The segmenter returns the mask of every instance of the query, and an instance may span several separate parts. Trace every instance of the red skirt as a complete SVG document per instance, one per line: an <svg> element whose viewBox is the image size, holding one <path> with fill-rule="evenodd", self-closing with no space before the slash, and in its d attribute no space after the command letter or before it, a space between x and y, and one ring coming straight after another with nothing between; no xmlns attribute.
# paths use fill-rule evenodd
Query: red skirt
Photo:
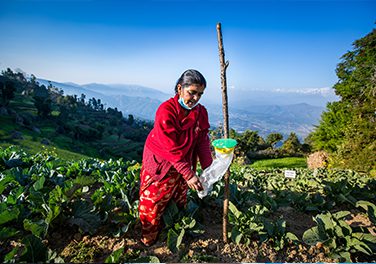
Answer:
<svg viewBox="0 0 376 264"><path fill-rule="evenodd" d="M162 227L161 219L168 203L171 199L176 203L179 208L185 208L187 201L187 196L188 186L181 174L180 174L172 167L166 175L159 181L154 181L151 175L142 167L140 175L141 180L140 193L139 214L142 226L142 237L141 241L146 245L150 245L155 242Z"/></svg>

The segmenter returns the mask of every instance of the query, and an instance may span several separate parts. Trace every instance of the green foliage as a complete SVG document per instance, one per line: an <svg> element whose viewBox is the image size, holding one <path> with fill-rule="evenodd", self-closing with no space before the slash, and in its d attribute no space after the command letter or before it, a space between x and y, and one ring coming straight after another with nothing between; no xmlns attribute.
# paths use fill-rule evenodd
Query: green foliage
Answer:
<svg viewBox="0 0 376 264"><path fill-rule="evenodd" d="M171 252L175 253L179 251L181 247L185 235L195 236L204 233L197 221L193 218L195 210L188 210L193 206L189 205L187 210L179 210L175 203L171 200L163 215L163 219L165 224L165 230L167 230L167 246ZM190 202L193 203L193 201Z"/></svg>
<svg viewBox="0 0 376 264"><path fill-rule="evenodd" d="M373 254L371 247L376 245L376 238L371 235L366 229L362 229L360 233L345 222L344 219L346 216L350 215L350 211L339 211L339 212L332 214L328 212L324 214L320 214L313 218L317 225L307 230L303 235L303 241L310 245L315 245L319 242L324 244L324 246L328 247L332 257L341 259L339 261L351 262L351 257L350 253L360 252L369 255Z"/></svg>
<svg viewBox="0 0 376 264"><path fill-rule="evenodd" d="M283 138L282 134L278 133L270 133L266 138L266 143L270 145L273 149L275 145L275 144L282 140Z"/></svg>
<svg viewBox="0 0 376 264"><path fill-rule="evenodd" d="M337 66L336 72L339 80L334 86L336 94L340 96L340 101L328 104L327 111L323 114L319 125L316 129L310 136L315 148L325 150L331 153L332 158L331 162L333 166L352 169L369 171L375 169L376 163L376 143L376 118L375 114L376 104L376 83L375 79L376 69L376 30L374 29L371 33L353 43L354 49L342 56L342 60Z"/></svg>
<svg viewBox="0 0 376 264"><path fill-rule="evenodd" d="M367 213L368 217L373 224L374 225L376 226L376 205L368 201L365 201L361 200L356 203L356 207L360 207L364 209Z"/></svg>
<svg viewBox="0 0 376 264"><path fill-rule="evenodd" d="M261 205L256 205L251 207L244 213L237 209L235 205L230 202L229 207L230 214L229 215L229 223L233 225L232 231L228 235L234 242L238 244L243 243L249 245L250 243L255 237L265 235L266 233L264 230L263 217L269 210L265 207Z"/></svg>
<svg viewBox="0 0 376 264"><path fill-rule="evenodd" d="M18 261L37 262L46 262L49 258L58 259L53 253L49 254L48 249L41 241L47 238L55 231L58 226L69 226L83 233L95 234L100 226L108 225L108 231L122 235L137 222L138 215L137 208L138 204L137 197L140 165L120 160L101 161L94 159L71 161L61 160L47 152L42 152L32 156L12 148L4 149L0 147L0 235L4 248L9 248L9 243L14 240L19 241L21 245L17 250L6 252L3 261L14 259Z"/></svg>
<svg viewBox="0 0 376 264"><path fill-rule="evenodd" d="M14 82L10 79L5 76L0 76L0 106L6 106L9 104L10 100L14 98L16 89Z"/></svg>
<svg viewBox="0 0 376 264"><path fill-rule="evenodd" d="M48 91L46 87L43 84L42 86L34 85L34 94L33 98L34 100L34 104L37 110L37 114L42 117L47 117L51 114L52 108L52 100Z"/></svg>
<svg viewBox="0 0 376 264"><path fill-rule="evenodd" d="M267 169L288 168L305 168L307 167L306 158L304 157L286 157L284 158L272 159L268 159L258 160L252 163L249 167L257 169Z"/></svg>
<svg viewBox="0 0 376 264"><path fill-rule="evenodd" d="M262 137L259 136L257 131L246 130L246 131L239 135L236 139L238 143L237 146L240 150L243 153L247 153L250 151L256 151L261 142L263 142L263 141Z"/></svg>
<svg viewBox="0 0 376 264"><path fill-rule="evenodd" d="M296 134L292 132L291 132L288 138L284 141L282 146L282 150L290 154L300 153L302 150L302 145L299 140Z"/></svg>
<svg viewBox="0 0 376 264"><path fill-rule="evenodd" d="M267 216L270 210L261 203L251 207L244 213L237 209L235 205L230 202L229 207L230 212L229 221L233 226L231 233L228 234L231 239L237 244L243 243L249 245L252 240L257 239L261 242L268 241L273 245L276 250L282 250L285 246L287 242L291 241L295 242L300 240L295 235L289 232L286 232L286 221L279 219L276 221L268 219Z"/></svg>

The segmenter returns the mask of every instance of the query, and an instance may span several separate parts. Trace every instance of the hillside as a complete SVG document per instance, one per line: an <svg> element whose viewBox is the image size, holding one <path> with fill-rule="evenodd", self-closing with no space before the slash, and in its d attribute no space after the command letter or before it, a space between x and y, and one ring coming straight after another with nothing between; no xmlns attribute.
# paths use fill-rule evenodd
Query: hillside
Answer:
<svg viewBox="0 0 376 264"><path fill-rule="evenodd" d="M90 84L80 85L73 83L62 83L50 81L42 79L37 79L38 82L47 86L51 84L53 86L63 90L65 94L81 96L81 94L85 94L86 98L95 98L100 99L105 106L118 108L126 116L132 113L135 117L147 120L154 120L155 111L162 101L167 99L171 96L155 89L136 85L129 85L113 84L109 85L105 84L98 84L94 83Z"/></svg>
<svg viewBox="0 0 376 264"><path fill-rule="evenodd" d="M36 81L35 77L28 80L21 74L8 70L1 76L2 94L2 100L0 104L0 146L19 145L28 152L35 153L44 148L50 151L57 152L62 158L76 159L84 157L93 157L106 159L111 158L121 158L140 161L144 142L151 127L150 123L134 118L129 111L125 116L117 108L105 107L101 99L94 98L95 92L90 93L91 98L87 100L84 95L80 96L64 95L63 89L57 89L51 82L47 86ZM3 96L7 90L13 95L8 98ZM65 88L73 88L72 84L67 84ZM85 92L80 87L75 91Z"/></svg>

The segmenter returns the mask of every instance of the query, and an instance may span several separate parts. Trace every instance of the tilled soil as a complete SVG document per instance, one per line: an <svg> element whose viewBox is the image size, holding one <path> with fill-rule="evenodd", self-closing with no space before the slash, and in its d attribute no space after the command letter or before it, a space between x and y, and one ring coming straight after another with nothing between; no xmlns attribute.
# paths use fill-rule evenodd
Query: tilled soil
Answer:
<svg viewBox="0 0 376 264"><path fill-rule="evenodd" d="M57 251L62 258L67 262L103 262L110 254L118 249L123 248L126 261L131 261L141 257L155 256L162 262L176 263L181 262L214 262L218 263L241 262L336 262L339 260L328 258L328 249L319 244L315 246L309 246L302 244L289 244L282 250L276 251L271 244L254 241L248 246L240 244L238 245L232 242L224 243L222 239L222 208L210 207L203 211L201 222L205 231L205 233L197 237L190 237L186 236L179 252L173 253L169 250L166 244L166 235L162 233L159 240L153 245L149 247L145 247L140 241L141 228L139 224L123 236L118 238L114 238L106 235L104 229L100 235L92 236L83 236L78 233L72 233L70 229L61 234L56 234L55 240L49 240L50 247ZM279 208L271 217L283 217L287 223L287 231L294 233L300 240L305 230L315 225L311 216L297 211L290 207ZM361 225L369 227L374 232L374 226L371 225L367 217L360 214L353 214L348 224ZM354 261L360 261L375 262L375 260L369 259L354 259Z"/></svg>

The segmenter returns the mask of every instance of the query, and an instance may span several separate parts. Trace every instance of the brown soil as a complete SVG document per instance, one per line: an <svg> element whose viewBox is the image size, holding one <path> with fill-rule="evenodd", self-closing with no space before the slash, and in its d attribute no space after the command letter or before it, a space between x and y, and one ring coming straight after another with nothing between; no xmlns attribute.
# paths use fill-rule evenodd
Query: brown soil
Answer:
<svg viewBox="0 0 376 264"><path fill-rule="evenodd" d="M186 237L180 251L174 254L167 248L165 235L161 235L159 241L150 247L145 247L140 241L141 230L139 223L122 237L116 238L110 237L104 230L95 236L83 236L75 230L69 228L53 233L48 242L50 248L54 249L67 262L77 263L82 262L104 262L107 257L117 249L124 248L124 252L131 260L139 257L156 256L162 262L176 263L181 262L214 262L218 263L241 262L332 262L338 261L327 256L328 250L320 244L313 246L307 246L303 244L290 244L283 250L277 251L268 243L259 244L255 240L248 246L230 242L226 244L222 240L222 208L212 205L205 209L200 221L203 225L205 233L197 237ZM310 215L297 211L291 207L282 207L272 214L272 219L282 217L287 223L286 227L287 231L294 233L300 240L307 229L315 225ZM348 223L352 225L361 225L370 229L375 236L375 228L366 216L354 213Z"/></svg>

